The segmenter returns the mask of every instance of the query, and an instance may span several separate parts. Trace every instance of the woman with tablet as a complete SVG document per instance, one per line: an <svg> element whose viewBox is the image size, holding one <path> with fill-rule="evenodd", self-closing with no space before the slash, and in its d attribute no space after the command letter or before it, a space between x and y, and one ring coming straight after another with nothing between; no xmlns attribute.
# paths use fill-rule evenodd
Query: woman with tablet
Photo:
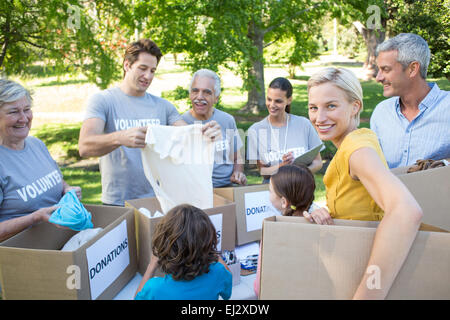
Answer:
<svg viewBox="0 0 450 320"><path fill-rule="evenodd" d="M308 120L304 117L291 114L290 109L293 89L291 83L285 78L280 77L274 79L269 85L266 97L266 105L269 115L262 120L252 125L248 131L248 140L247 159L255 161L263 178L263 183L268 183L272 174L276 173L279 167L284 165L293 164L295 159L312 149L318 146L322 143L314 128ZM317 172L322 166L322 159L318 151L312 162L307 164L312 173Z"/></svg>

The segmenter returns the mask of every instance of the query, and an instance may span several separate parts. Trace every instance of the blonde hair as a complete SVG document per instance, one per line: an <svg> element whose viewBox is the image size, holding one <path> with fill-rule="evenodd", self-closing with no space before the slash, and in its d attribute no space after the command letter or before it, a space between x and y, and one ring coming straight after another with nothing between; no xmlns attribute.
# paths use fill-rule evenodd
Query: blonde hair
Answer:
<svg viewBox="0 0 450 320"><path fill-rule="evenodd" d="M321 84L329 82L333 84L337 87L344 91L347 97L349 102L360 101L361 107L359 111L355 116L356 125L358 128L360 121L360 114L363 109L363 93L361 85L359 81L352 71L342 68L336 68L331 67L320 70L311 76L307 83L308 94L311 87L317 86Z"/></svg>

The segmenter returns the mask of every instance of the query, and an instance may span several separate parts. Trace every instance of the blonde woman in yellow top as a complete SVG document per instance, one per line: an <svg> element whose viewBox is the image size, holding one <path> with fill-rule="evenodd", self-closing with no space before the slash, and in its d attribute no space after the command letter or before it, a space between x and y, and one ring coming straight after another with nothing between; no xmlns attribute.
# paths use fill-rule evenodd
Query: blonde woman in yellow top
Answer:
<svg viewBox="0 0 450 320"><path fill-rule="evenodd" d="M363 97L361 85L352 72L346 69L326 68L313 75L308 82L308 94L309 118L322 141L330 141L336 146L337 151L324 176L324 183L326 187L328 209L322 208L310 213L304 213L306 219L319 224L333 224L333 219L381 220L377 229L368 266L377 265L381 271L381 289L370 289L366 285L369 274L365 273L353 298L358 299L384 299L388 292L397 274L406 258L417 233L423 213L419 205L406 187L389 171L375 133L368 129L358 129L360 113L363 107Z"/></svg>

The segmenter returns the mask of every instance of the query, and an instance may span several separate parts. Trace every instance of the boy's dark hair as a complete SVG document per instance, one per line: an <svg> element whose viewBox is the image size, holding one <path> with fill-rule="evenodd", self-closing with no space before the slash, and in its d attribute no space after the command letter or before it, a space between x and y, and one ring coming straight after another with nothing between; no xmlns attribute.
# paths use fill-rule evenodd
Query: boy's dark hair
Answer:
<svg viewBox="0 0 450 320"><path fill-rule="evenodd" d="M292 85L288 79L282 77L278 77L278 78L273 79L269 85L269 88L275 89L279 89L286 92L286 97L288 98L292 97L293 89ZM285 112L290 113L290 104L285 106Z"/></svg>
<svg viewBox="0 0 450 320"><path fill-rule="evenodd" d="M288 207L282 215L291 216L302 216L304 211L308 210L314 200L315 182L314 177L310 170L306 167L297 165L287 165L279 168L277 173L271 176L272 187L277 195L281 197L285 197L294 208Z"/></svg>
<svg viewBox="0 0 450 320"><path fill-rule="evenodd" d="M127 46L124 56L123 62L128 61L130 62L130 66L138 60L139 54L143 52L151 54L157 58L158 65L161 58L162 54L160 49L155 42L149 39L140 39L139 41L133 42ZM125 69L124 74L125 76Z"/></svg>
<svg viewBox="0 0 450 320"><path fill-rule="evenodd" d="M201 274L209 272L209 265L214 262L218 262L217 241L217 237L215 228L207 214L199 208L185 204L172 208L161 220L157 225L152 241L152 250L154 255L158 258L158 262L163 272L171 274L174 280L191 280Z"/></svg>

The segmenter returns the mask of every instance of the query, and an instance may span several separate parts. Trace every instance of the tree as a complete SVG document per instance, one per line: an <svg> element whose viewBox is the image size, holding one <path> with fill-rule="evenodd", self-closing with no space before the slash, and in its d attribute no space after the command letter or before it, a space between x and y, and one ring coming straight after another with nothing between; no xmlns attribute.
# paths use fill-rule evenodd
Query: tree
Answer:
<svg viewBox="0 0 450 320"><path fill-rule="evenodd" d="M79 69L87 75L89 81L96 83L99 87L104 88L113 80L118 78L120 74L118 59L117 47L124 46L127 40L124 36L128 33L121 28L119 23L123 20L113 17L120 14L121 4L117 1L92 1L73 0L69 1L53 0L10 0L0 2L0 48L0 71L5 74L19 74L26 75L28 67L38 61L54 67L58 71L65 72Z"/></svg>
<svg viewBox="0 0 450 320"><path fill-rule="evenodd" d="M432 56L429 73L435 76L445 76L450 79L450 0L375 0L371 1L353 0L343 1L337 0L334 15L339 17L342 24L353 24L364 38L367 49L367 57L365 63L368 79L375 77L377 72L375 60L375 50L378 44L384 41L385 37L407 32L419 34L428 42Z"/></svg>
<svg viewBox="0 0 450 320"><path fill-rule="evenodd" d="M396 18L392 20L390 29L393 35L400 33L405 32L418 34L426 40L429 46L431 53L431 61L427 72L432 76L438 77L443 76L450 80L450 41L449 37L450 33L450 0L435 0L419 1L405 0L403 1L392 1L391 8Z"/></svg>
<svg viewBox="0 0 450 320"><path fill-rule="evenodd" d="M204 1L183 0L158 0L149 5L137 4L139 8L136 12L136 18L142 20L148 17L144 34L149 35L158 43L165 52L186 52L189 57L188 66L193 69L205 67L218 71L218 67L222 65L240 74L244 80L244 90L248 90L248 100L245 111L258 112L265 108L264 64L263 49L269 45L275 45L278 40L291 38L295 40L295 51L292 56L297 57L297 61L305 61L298 56L311 57L317 49L312 40L314 36L314 27L327 8L327 2L322 1L302 0L217 0Z"/></svg>
<svg viewBox="0 0 450 320"><path fill-rule="evenodd" d="M277 42L276 46L269 46L265 49L264 54L268 63L279 63L285 65L287 64L289 77L294 80L297 68L302 66L303 63L310 61L319 56L319 46L318 39L309 37L302 42L303 44L314 49L310 51L303 51L302 48L296 45L301 41L300 39L296 40L294 38L280 39ZM301 37L307 33L300 32L295 36ZM320 30L316 30L315 35L320 35Z"/></svg>
<svg viewBox="0 0 450 320"><path fill-rule="evenodd" d="M366 79L371 79L375 77L377 72L377 68L375 58L375 51L377 46L384 41L386 34L386 29L388 18L388 11L389 9L384 0L375 0L371 1L359 0L337 0L332 10L332 16L338 18L341 24L349 26L349 25L354 25L363 38L366 45L367 53L366 59L364 63L364 68L366 71Z"/></svg>

